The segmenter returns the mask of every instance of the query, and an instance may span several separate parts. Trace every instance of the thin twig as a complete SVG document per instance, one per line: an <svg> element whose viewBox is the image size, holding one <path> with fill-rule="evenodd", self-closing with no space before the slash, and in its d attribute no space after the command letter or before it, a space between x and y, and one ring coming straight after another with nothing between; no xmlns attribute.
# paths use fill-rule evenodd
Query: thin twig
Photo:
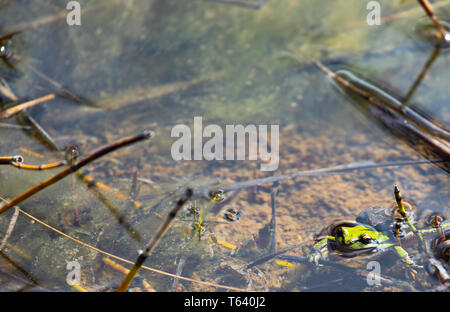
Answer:
<svg viewBox="0 0 450 312"><path fill-rule="evenodd" d="M93 192L93 193L102 203L110 212L116 219L119 224L125 228L131 237L137 241L141 241L141 237L137 230L127 221L125 216L111 203L107 196L103 195L98 186L96 182L88 176L81 172L77 172L76 175L83 183L85 183L88 189Z"/></svg>
<svg viewBox="0 0 450 312"><path fill-rule="evenodd" d="M10 237L17 221L18 215L19 215L19 211L16 206L15 209L15 210L12 217L11 216L10 222L4 237L3 236L2 242L0 246L0 251L3 250L3 249L7 243L8 238Z"/></svg>
<svg viewBox="0 0 450 312"><path fill-rule="evenodd" d="M4 80L0 78L0 93L4 95L6 97L13 102L17 102L19 100L18 98Z"/></svg>
<svg viewBox="0 0 450 312"><path fill-rule="evenodd" d="M440 47L436 47L433 51L432 55L430 57L425 64L420 73L407 93L404 97L402 103L402 109L406 106L419 85L420 85L422 81L426 75L429 69L433 63L437 58L440 52Z"/></svg>
<svg viewBox="0 0 450 312"><path fill-rule="evenodd" d="M135 264L131 261L107 252L81 241L53 227L19 208L20 213L45 227L66 238L69 239L82 246L104 255L131 265ZM142 268L152 272L170 277L175 278L211 287L220 288L235 291L245 291L245 289L238 288L230 286L222 285L204 281L197 280L186 277L180 276L156 269L143 265ZM0 200L5 201L7 200L1 197L0 196Z"/></svg>
<svg viewBox="0 0 450 312"><path fill-rule="evenodd" d="M388 16L381 18L381 23L386 23L391 22L400 18L404 18L409 17L415 15L419 15L422 11L421 9L417 7L413 7L413 8ZM435 8L439 8L444 7L450 5L450 0L445 0L447 1L442 1L435 4L434 6Z"/></svg>
<svg viewBox="0 0 450 312"><path fill-rule="evenodd" d="M55 151L60 151L60 147L59 146L54 140L40 125L33 117L26 113L23 114L24 120L29 123L34 130L44 139L46 143L50 145Z"/></svg>
<svg viewBox="0 0 450 312"><path fill-rule="evenodd" d="M5 119L11 117L16 114L28 108L36 105L42 103L52 100L56 97L55 94L48 94L48 95L20 104L10 108L2 112L0 112L0 119Z"/></svg>
<svg viewBox="0 0 450 312"><path fill-rule="evenodd" d="M165 221L160 227L153 238L146 247L140 254L137 259L135 263L128 274L122 282L118 290L119 292L123 292L127 290L130 284L148 257L164 235L168 228L175 218L177 214L191 197L193 193L191 189L187 189L185 195L179 200L175 206L169 213Z"/></svg>
<svg viewBox="0 0 450 312"><path fill-rule="evenodd" d="M126 275L129 273L129 269L126 268L112 260L108 258L104 257L102 260L103 262L115 270L125 275ZM147 292L156 292L156 291L145 279L141 277L142 281L142 284L144 288Z"/></svg>
<svg viewBox="0 0 450 312"><path fill-rule="evenodd" d="M405 140L417 150L428 157L427 153L430 152L444 160L442 167L445 171L450 172L448 164L450 157L450 132L446 129L434 124L429 120L415 111L403 105L399 101L382 90L365 82L349 72L345 72L348 77L346 79L332 71L321 63L302 51L298 52L342 87L365 100L370 104L367 110L369 115L383 126L401 138ZM427 150L417 149L418 144L426 146ZM293 59L298 59L294 55Z"/></svg>
<svg viewBox="0 0 450 312"><path fill-rule="evenodd" d="M26 270L16 263L2 251L0 251L0 256L5 260L17 270L20 272L27 278L35 285L39 285L39 284L35 278L28 272Z"/></svg>
<svg viewBox="0 0 450 312"><path fill-rule="evenodd" d="M434 13L432 8L428 0L418 0L419 3L423 8L434 24L435 24L438 31L439 37L442 40L446 41L450 40L450 33L449 35L441 22Z"/></svg>
<svg viewBox="0 0 450 312"><path fill-rule="evenodd" d="M65 169L59 173L45 180L29 189L6 203L2 203L0 206L0 214L2 213L38 192L55 183L86 165L99 158L105 155L118 149L137 142L143 140L147 139L151 137L151 131L146 131L142 133L134 136L124 138L113 143L102 147L95 151L90 154L78 162Z"/></svg>
<svg viewBox="0 0 450 312"><path fill-rule="evenodd" d="M267 184L299 177L312 176L323 176L339 174L364 169L402 166L426 164L437 163L444 162L440 160L435 161L431 160L407 160L405 161L395 161L383 163L374 163L370 161L366 161L351 163L325 168L309 170L303 170L285 174L276 176L273 176L236 183L220 187L224 192L228 192L260 185ZM206 185L205 189L208 189Z"/></svg>
<svg viewBox="0 0 450 312"><path fill-rule="evenodd" d="M31 131L32 129L31 127L27 126L23 126L14 124L4 123L0 122L0 128L9 129L13 129L27 131Z"/></svg>

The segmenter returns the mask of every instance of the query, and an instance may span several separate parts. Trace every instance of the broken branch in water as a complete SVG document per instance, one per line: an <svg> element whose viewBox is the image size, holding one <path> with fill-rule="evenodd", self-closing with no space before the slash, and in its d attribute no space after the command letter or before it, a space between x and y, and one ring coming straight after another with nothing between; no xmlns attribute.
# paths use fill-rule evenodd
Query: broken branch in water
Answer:
<svg viewBox="0 0 450 312"><path fill-rule="evenodd" d="M27 131L31 131L32 129L31 127L18 125L14 124L4 123L0 122L0 128L9 129L13 129Z"/></svg>
<svg viewBox="0 0 450 312"><path fill-rule="evenodd" d="M450 41L450 35L445 28L441 22L434 13L432 8L428 0L418 0L418 1L432 21L435 25L438 31L438 35L439 39L447 42Z"/></svg>
<svg viewBox="0 0 450 312"><path fill-rule="evenodd" d="M0 93L7 98L13 102L17 102L19 100L18 98L11 89L4 79L0 78Z"/></svg>
<svg viewBox="0 0 450 312"><path fill-rule="evenodd" d="M0 119L5 119L11 117L16 114L28 108L36 105L42 103L52 100L56 97L55 94L49 94L39 98L17 105L6 110L2 112L0 112Z"/></svg>
<svg viewBox="0 0 450 312"><path fill-rule="evenodd" d="M127 220L125 216L112 204L108 197L102 194L99 188L98 183L89 176L81 172L77 172L76 174L79 179L84 183L85 183L88 189L93 192L93 193L102 203L110 212L116 219L119 224L124 227L132 238L138 241L141 241L141 237L137 230L133 228L131 224Z"/></svg>
<svg viewBox="0 0 450 312"><path fill-rule="evenodd" d="M440 52L440 48L438 45L433 51L433 52L425 64L420 73L407 93L404 97L402 102L402 106L407 106L409 101L413 95L417 88L421 83L433 63L437 58Z"/></svg>
<svg viewBox="0 0 450 312"><path fill-rule="evenodd" d="M24 211L19 207L17 207L20 213L21 213L32 220L56 233L61 236L71 240L77 244L84 247L109 257L123 262L132 265L133 263L132 261L125 259L95 247L79 240L53 227L39 219ZM234 291L244 291L244 289L223 285L213 283L194 279L173 274L143 265L142 268L155 273L164 275L169 277L176 278L198 284L203 285L210 287L221 288ZM0 196L0 200L6 202L6 200Z"/></svg>
<svg viewBox="0 0 450 312"><path fill-rule="evenodd" d="M341 90L352 96L360 97L357 100L358 108L363 109L372 118L392 133L414 147L415 150L429 158L439 157L443 161L439 163L446 172L450 172L449 162L450 158L450 134L449 130L434 123L425 116L410 108L386 92L364 80L359 78L349 71L340 71L334 72L304 52L300 51L298 52L333 80ZM298 60L295 55L288 53L285 55Z"/></svg>
<svg viewBox="0 0 450 312"><path fill-rule="evenodd" d="M59 173L45 180L29 189L18 196L9 201L5 203L0 204L0 214L4 212L38 192L55 183L93 161L105 155L118 149L137 142L143 140L150 138L153 134L149 131L145 131L142 133L137 135L124 138L117 141L111 144L102 147L96 150L75 164L70 166Z"/></svg>
<svg viewBox="0 0 450 312"><path fill-rule="evenodd" d="M193 193L192 189L187 189L185 195L179 200L175 206L169 213L164 222L160 227L153 238L142 252L141 252L132 268L122 282L118 290L119 292L123 292L127 290L130 284L150 254L159 242L163 235L164 235L168 228L175 218L177 214L182 208L188 200L192 197Z"/></svg>
<svg viewBox="0 0 450 312"><path fill-rule="evenodd" d="M23 161L23 157L19 155L15 155L17 156L12 156L0 157L0 165L11 165L19 169L30 170L36 170L38 171L43 170L47 170L57 168L63 166L64 166L68 163L65 161L63 161L52 163L40 165L32 165L24 164Z"/></svg>
<svg viewBox="0 0 450 312"><path fill-rule="evenodd" d="M10 220L7 230L2 240L2 242L0 246L0 252L6 246L8 238L10 237L17 221L18 215L19 215L19 211L17 207L16 207L13 215Z"/></svg>

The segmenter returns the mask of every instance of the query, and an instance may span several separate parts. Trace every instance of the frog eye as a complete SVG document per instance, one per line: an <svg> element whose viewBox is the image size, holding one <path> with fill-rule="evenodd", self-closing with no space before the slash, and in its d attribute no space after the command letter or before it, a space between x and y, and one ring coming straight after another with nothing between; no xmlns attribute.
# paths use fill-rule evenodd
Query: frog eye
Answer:
<svg viewBox="0 0 450 312"><path fill-rule="evenodd" d="M211 191L209 194L210 199L213 201L220 202L224 200L225 198L224 191L221 189L219 189L215 191Z"/></svg>
<svg viewBox="0 0 450 312"><path fill-rule="evenodd" d="M231 208L228 208L224 213L224 217L227 221L231 222L235 222L240 220L240 212L235 210Z"/></svg>
<svg viewBox="0 0 450 312"><path fill-rule="evenodd" d="M368 244L372 241L372 237L368 234L367 233L360 235L359 240L364 244Z"/></svg>

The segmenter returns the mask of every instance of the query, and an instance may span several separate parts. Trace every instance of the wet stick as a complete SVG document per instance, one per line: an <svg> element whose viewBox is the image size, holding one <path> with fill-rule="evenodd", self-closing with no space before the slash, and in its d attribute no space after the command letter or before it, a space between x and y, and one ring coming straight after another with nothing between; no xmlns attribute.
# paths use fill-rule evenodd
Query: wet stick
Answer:
<svg viewBox="0 0 450 312"><path fill-rule="evenodd" d="M87 187L102 203L110 212L121 226L124 227L132 238L138 241L141 241L141 237L137 230L133 228L131 224L127 220L124 214L121 213L108 198L108 197L102 194L99 188L98 183L90 177L86 175L81 172L75 172L76 176L84 183L85 183Z"/></svg>
<svg viewBox="0 0 450 312"><path fill-rule="evenodd" d="M118 263L108 258L104 257L102 260L105 264L109 266L115 270L125 275L129 274L129 270ZM142 280L142 285L144 289L148 292L156 292L156 291L143 277Z"/></svg>
<svg viewBox="0 0 450 312"><path fill-rule="evenodd" d="M101 254L125 263L133 265L134 263L131 261L112 254L81 241L51 226L37 218L22 210L19 207L18 209L22 214L41 225L63 237L72 241L79 245ZM227 290L238 291L245 291L245 289L238 288L230 286L222 285L204 281L194 279L186 277L180 276L156 269L146 266L142 266L143 269L159 274L170 277L174 278L178 278L182 280L210 287L218 288L222 288ZM31 261L31 257L28 256L25 258ZM1 201L5 201L7 200L1 197L0 198ZM14 247L7 244L8 247L14 249ZM22 251L20 254L25 257Z"/></svg>
<svg viewBox="0 0 450 312"><path fill-rule="evenodd" d="M127 290L133 279L137 274L140 269L150 254L157 245L175 218L177 214L191 197L193 193L191 189L187 189L185 195L180 199L172 210L171 210L163 224L160 227L153 238L146 247L140 254L137 259L135 263L121 284L117 291L119 292L123 292Z"/></svg>
<svg viewBox="0 0 450 312"><path fill-rule="evenodd" d="M61 167L67 165L67 161L62 161L53 163L38 165L34 165L24 164L21 162L15 162L13 161L9 164L19 169L25 170L40 171L45 170L49 170Z"/></svg>
<svg viewBox="0 0 450 312"><path fill-rule="evenodd" d="M0 156L0 165L8 165L12 162L21 162L23 161L23 157L19 155L15 156Z"/></svg>
<svg viewBox="0 0 450 312"><path fill-rule="evenodd" d="M67 161L62 161L53 163L38 165L34 165L24 164L23 161L23 157L19 155L15 156L12 156L0 157L0 165L11 165L19 169L30 170L36 170L38 171L43 170L47 170L56 168L67 165Z"/></svg>
<svg viewBox="0 0 450 312"><path fill-rule="evenodd" d="M14 124L4 123L0 122L0 128L7 129L21 130L26 131L31 131L32 129L31 127L18 125Z"/></svg>
<svg viewBox="0 0 450 312"><path fill-rule="evenodd" d="M43 138L45 142L51 146L55 151L60 151L60 147L58 145L54 140L40 125L35 119L28 114L24 112L24 120L29 123L34 130Z"/></svg>
<svg viewBox="0 0 450 312"><path fill-rule="evenodd" d="M439 39L445 41L449 41L450 39L450 34L447 34L447 32L443 25L434 13L432 8L428 0L418 0L419 3L423 8L434 24L435 24L438 31L438 35Z"/></svg>
<svg viewBox="0 0 450 312"><path fill-rule="evenodd" d="M11 117L16 114L30 107L52 100L56 97L55 94L48 94L48 95L26 102L10 108L4 111L0 112L0 119L5 119Z"/></svg>
<svg viewBox="0 0 450 312"><path fill-rule="evenodd" d="M65 169L59 173L45 180L29 189L6 203L2 203L0 206L0 214L8 210L14 206L30 197L36 193L57 182L86 165L99 158L109 153L126 146L149 138L151 137L151 132L147 131L142 133L134 136L124 138L117 141L111 144L104 146L93 152L78 162Z"/></svg>
<svg viewBox="0 0 450 312"><path fill-rule="evenodd" d="M126 200L126 197L102 183L98 182L86 173L77 172L76 175L82 182L86 184L89 190L93 192L96 197L107 207L120 224L125 227L129 234L135 239L139 241L140 237L139 233L127 222L125 218L109 200L107 196L103 195L100 190L101 189L108 191L115 197L121 200ZM29 123L32 127L43 140L47 144L55 151L62 152L61 148L47 131L40 126L40 124L27 114L24 114L24 120ZM71 148L72 155L69 158L69 164L72 164L78 156L79 150ZM142 204L134 200L129 200L129 202L133 203L136 208L140 209L142 208Z"/></svg>
<svg viewBox="0 0 450 312"><path fill-rule="evenodd" d="M6 81L1 78L0 79L0 93L11 101L14 102L20 101L19 100L19 99L14 93L6 82Z"/></svg>
<svg viewBox="0 0 450 312"><path fill-rule="evenodd" d="M352 96L357 96L357 107L361 109L370 117L391 133L404 140L418 152L428 158L437 158L443 161L438 165L447 172L450 172L450 134L449 130L435 124L426 117L421 115L416 111L404 105L394 97L380 88L358 77L352 73L344 70L336 72L333 72L318 61L301 51L298 52L330 77L337 85L343 91Z"/></svg>
<svg viewBox="0 0 450 312"><path fill-rule="evenodd" d="M59 94L64 97L68 97L80 103L87 102L86 100L82 99L65 88L60 84L41 72L31 65L27 63L23 64L28 67L31 71L44 80L59 90ZM20 62L21 58L15 55L8 51L5 45L13 36L20 33L22 31L17 31L1 38L0 39L0 58L3 58L3 61L12 69L15 67L10 63L8 59L10 59L16 62ZM4 87L0 85L0 93L2 93L15 103L18 99L12 92L8 87Z"/></svg>
<svg viewBox="0 0 450 312"><path fill-rule="evenodd" d="M2 242L0 246L0 252L6 246L8 238L10 237L17 221L19 211L17 207L15 207L15 210L13 215L10 220L10 222L8 226L8 228L4 236L3 237Z"/></svg>
<svg viewBox="0 0 450 312"><path fill-rule="evenodd" d="M419 75L416 79L406 95L405 95L403 100L402 107L403 108L406 106L413 95L417 88L421 83L428 72L430 67L437 58L440 52L440 48L436 47L433 51L433 52L429 59L428 59Z"/></svg>

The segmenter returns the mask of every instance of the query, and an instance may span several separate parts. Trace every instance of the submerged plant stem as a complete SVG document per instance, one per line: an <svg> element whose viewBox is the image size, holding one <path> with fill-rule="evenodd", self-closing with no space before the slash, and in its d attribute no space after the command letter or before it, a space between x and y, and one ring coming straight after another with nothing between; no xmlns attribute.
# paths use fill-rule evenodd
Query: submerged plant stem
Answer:
<svg viewBox="0 0 450 312"><path fill-rule="evenodd" d="M0 119L5 119L11 117L16 114L28 108L36 105L42 103L52 100L56 97L55 94L48 94L48 95L29 101L10 108L2 112L0 112Z"/></svg>
<svg viewBox="0 0 450 312"><path fill-rule="evenodd" d="M434 24L435 24L438 31L438 35L440 40L447 40L447 34L446 30L443 25L434 13L432 8L428 0L418 0L418 1L423 8Z"/></svg>
<svg viewBox="0 0 450 312"><path fill-rule="evenodd" d="M90 249L94 251L104 255L123 262L129 264L133 264L133 262L102 250L95 247L79 240L51 226L21 209L18 207L19 212L32 220L56 233L66 238L71 240L79 245ZM163 271L143 265L142 268L155 273L164 275L169 277L176 278L187 281L211 287L220 288L235 291L244 291L244 289L228 286L213 283L209 282L192 279L187 277L179 276ZM6 202L6 200L0 196L0 200Z"/></svg>
<svg viewBox="0 0 450 312"><path fill-rule="evenodd" d="M175 206L169 213L165 221L160 227L153 238L146 247L144 251L141 252L132 268L130 270L126 277L125 277L117 291L119 292L123 292L127 290L133 279L137 274L140 269L150 254L157 245L178 213L189 199L191 198L193 193L191 189L188 189L183 197L179 200Z"/></svg>
<svg viewBox="0 0 450 312"><path fill-rule="evenodd" d="M87 156L81 160L77 163L72 165L59 173L45 180L29 189L6 203L2 203L0 206L0 214L3 213L19 203L30 197L36 193L57 182L86 165L95 160L109 153L118 149L137 142L151 137L151 132L147 131L142 133L134 136L124 138L113 143L100 148Z"/></svg>

